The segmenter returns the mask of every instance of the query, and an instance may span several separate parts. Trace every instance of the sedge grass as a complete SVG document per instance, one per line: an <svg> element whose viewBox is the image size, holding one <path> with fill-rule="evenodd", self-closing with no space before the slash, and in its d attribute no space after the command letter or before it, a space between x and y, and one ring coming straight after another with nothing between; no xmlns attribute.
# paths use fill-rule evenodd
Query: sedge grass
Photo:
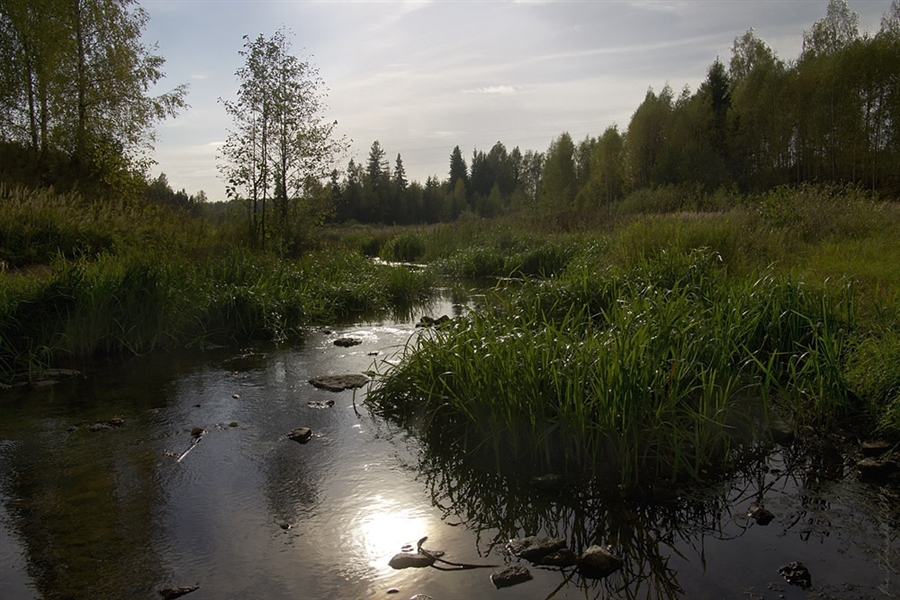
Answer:
<svg viewBox="0 0 900 600"><path fill-rule="evenodd" d="M852 326L845 305L853 299L810 290L789 278L764 277L751 284L729 280L715 253L699 251L688 253L664 253L629 270L610 269L592 274L585 263L555 280L523 285L518 291L501 293L492 305L450 325L424 334L405 351L398 365L388 367L368 398L376 410L421 427L426 438L439 443L458 443L463 450L488 450L499 464L508 459L534 465L535 469L578 469L596 473L614 473L622 482L632 483L702 476L704 470L726 462L733 448L747 438L749 424L766 412L765 400L778 397L784 410L833 410L834 405L805 407L806 393L819 401L844 401L834 389L844 353L839 332Z"/></svg>
<svg viewBox="0 0 900 600"><path fill-rule="evenodd" d="M426 299L434 284L428 274L377 264L349 251L314 252L301 259L286 261L237 249L219 256L209 256L196 261L152 248L118 255L103 253L93 259L59 257L49 275L30 278L0 274L0 377L9 380L18 373L26 373L59 363L120 354L142 354L152 351L258 339L289 340L308 326L343 319L359 313L390 309Z"/></svg>

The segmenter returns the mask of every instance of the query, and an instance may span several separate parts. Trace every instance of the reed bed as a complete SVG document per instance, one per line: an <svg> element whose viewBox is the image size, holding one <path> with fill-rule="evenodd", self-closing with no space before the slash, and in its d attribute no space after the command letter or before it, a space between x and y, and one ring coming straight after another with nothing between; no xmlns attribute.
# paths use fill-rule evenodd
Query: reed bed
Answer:
<svg viewBox="0 0 900 600"><path fill-rule="evenodd" d="M763 432L767 410L830 416L850 407L840 372L845 350L844 333L854 326L851 289L812 290L788 277L761 277L751 283L730 281L715 252L694 251L685 253L663 253L632 268L593 271L589 260L576 261L558 279L531 283L498 293L490 305L446 326L428 331L408 346L397 366L388 366L367 399L376 410L418 428L431 442L459 444L460 451L488 452L499 464L510 461L532 465L536 471L572 469L616 477L625 484L703 476L708 469L727 463L734 449Z"/></svg>
<svg viewBox="0 0 900 600"><path fill-rule="evenodd" d="M0 378L9 381L18 374L36 373L40 368L118 354L142 354L156 350L203 346L211 343L224 344L255 339L287 340L298 335L304 327L343 319L369 311L387 311L428 298L434 285L428 274L376 264L348 251L311 254L301 259L286 261L237 249L220 256L190 260L184 257L150 250L120 256L104 253L95 258L57 259L49 275L38 277L0 275Z"/></svg>

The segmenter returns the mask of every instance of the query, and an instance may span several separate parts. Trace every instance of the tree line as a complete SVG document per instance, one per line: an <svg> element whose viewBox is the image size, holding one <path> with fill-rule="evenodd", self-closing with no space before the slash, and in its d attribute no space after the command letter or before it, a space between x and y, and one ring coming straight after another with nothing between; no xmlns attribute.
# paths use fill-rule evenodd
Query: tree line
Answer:
<svg viewBox="0 0 900 600"><path fill-rule="evenodd" d="M734 40L727 67L718 57L708 68L705 80L694 93L686 87L677 95L667 83L658 93L650 88L623 132L613 124L600 135L577 141L564 132L543 152L508 150L499 140L488 152L475 150L467 163L458 146L451 152L448 178L429 177L424 185L407 180L400 153L392 169L378 140L373 143L365 166L351 159L343 176L335 170L331 182L334 220L406 224L451 221L467 210L484 218L528 205L545 212L588 210L610 204L640 190L676 184L703 194L724 188L750 194L779 186L815 182L860 186L893 197L900 195L900 2L894 0L875 34L859 34L858 19L845 0L830 0L825 15L804 33L801 56L792 62L781 59L752 29Z"/></svg>
<svg viewBox="0 0 900 600"><path fill-rule="evenodd" d="M830 0L825 15L803 34L803 49L797 60L783 61L752 29L735 39L728 64L716 58L697 90L650 89L623 131L613 124L598 136L577 141L564 132L544 151L508 149L500 140L487 151L475 149L467 159L458 145L451 151L448 177L429 176L424 183L409 180L400 153L393 160L376 139L364 164L351 159L341 172L333 167L348 145L336 132L336 122L324 119L326 90L314 66L292 54L289 34L283 29L270 36L245 37L235 99L220 101L233 122L217 162L230 199L242 207L249 241L259 247L298 248L309 229L326 221L410 224L452 221L467 213L487 217L527 207L547 214L595 209L618 201L635 192L666 186L684 186L701 194L724 188L749 194L787 184L818 182L857 185L890 196L900 195L900 0L894 0L875 34L859 34L858 17L844 0ZM164 176L149 181L154 124L186 107L184 85L156 97L148 92L163 76L164 59L139 40L149 16L132 0L4 0L0 5L0 179L123 195L142 195L160 203L191 207L206 198L173 191Z"/></svg>

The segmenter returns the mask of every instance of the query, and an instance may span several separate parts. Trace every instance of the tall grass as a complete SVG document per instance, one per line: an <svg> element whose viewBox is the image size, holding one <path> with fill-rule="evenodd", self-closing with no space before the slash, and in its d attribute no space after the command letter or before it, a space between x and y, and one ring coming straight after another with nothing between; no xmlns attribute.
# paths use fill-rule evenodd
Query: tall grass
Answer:
<svg viewBox="0 0 900 600"><path fill-rule="evenodd" d="M431 275L373 263L354 251L342 250L309 253L300 259L284 260L229 244L206 221L158 207L88 203L78 196L0 188L0 257L5 263L0 271L0 382L50 366L117 354L141 354L153 351L256 339L289 339L309 325L347 318L351 315L406 306L428 296L434 284Z"/></svg>
<svg viewBox="0 0 900 600"><path fill-rule="evenodd" d="M421 427L425 436L436 443L460 443L461 450L486 450L501 463L506 456L534 465L535 470L567 468L614 474L625 483L700 477L707 468L727 461L732 450L751 435L750 424L765 417L769 400L778 399L785 411L830 414L846 406L839 375L844 348L840 332L852 326L851 295L812 290L788 278L763 277L752 283L729 280L718 256L705 250L685 253L664 253L630 268L594 272L587 263L575 264L556 280L530 283L516 292L500 292L490 308L423 335L407 349L398 366L388 368L368 398L378 411Z"/></svg>

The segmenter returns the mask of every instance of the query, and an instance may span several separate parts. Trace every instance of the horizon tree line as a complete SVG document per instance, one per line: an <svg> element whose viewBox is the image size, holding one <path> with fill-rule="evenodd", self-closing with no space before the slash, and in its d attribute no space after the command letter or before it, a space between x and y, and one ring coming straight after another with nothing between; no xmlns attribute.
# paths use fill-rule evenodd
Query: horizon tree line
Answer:
<svg viewBox="0 0 900 600"><path fill-rule="evenodd" d="M845 0L830 0L824 17L804 32L802 52L796 60L784 61L751 29L734 40L728 65L717 57L695 93L685 86L677 96L668 83L657 93L651 87L623 132L614 124L598 135L576 142L567 131L557 136L545 152L507 150L500 140L487 152L475 149L467 164L458 145L450 154L447 179L430 176L423 185L407 181L399 153L392 172L379 141L374 142L365 166L351 160L343 176L333 171L330 190L336 208L331 220L405 224L451 221L467 211L484 218L528 206L544 214L592 209L619 201L632 192L666 186L681 186L695 193L710 193L721 188L754 194L780 186L811 182L858 186L893 197L900 195L900 0L894 0L875 34L859 34L858 17Z"/></svg>

